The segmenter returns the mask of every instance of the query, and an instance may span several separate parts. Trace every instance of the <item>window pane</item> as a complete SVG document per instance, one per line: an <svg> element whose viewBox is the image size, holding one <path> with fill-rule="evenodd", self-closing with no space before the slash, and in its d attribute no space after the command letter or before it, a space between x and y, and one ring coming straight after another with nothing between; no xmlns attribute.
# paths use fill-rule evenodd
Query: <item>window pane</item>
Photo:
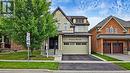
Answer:
<svg viewBox="0 0 130 73"><path fill-rule="evenodd" d="M2 5L2 12L6 12L6 2L3 2Z"/></svg>

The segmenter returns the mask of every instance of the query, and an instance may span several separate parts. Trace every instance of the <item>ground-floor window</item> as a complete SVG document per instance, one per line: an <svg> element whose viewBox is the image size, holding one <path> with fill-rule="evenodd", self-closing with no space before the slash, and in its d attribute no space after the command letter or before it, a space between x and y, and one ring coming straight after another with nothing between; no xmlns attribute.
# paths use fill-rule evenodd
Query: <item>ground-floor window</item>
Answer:
<svg viewBox="0 0 130 73"><path fill-rule="evenodd" d="M76 45L81 45L81 43L79 42L77 42Z"/></svg>
<svg viewBox="0 0 130 73"><path fill-rule="evenodd" d="M67 42L65 42L64 45L69 45L69 43Z"/></svg>
<svg viewBox="0 0 130 73"><path fill-rule="evenodd" d="M87 45L87 42L64 42L64 45Z"/></svg>

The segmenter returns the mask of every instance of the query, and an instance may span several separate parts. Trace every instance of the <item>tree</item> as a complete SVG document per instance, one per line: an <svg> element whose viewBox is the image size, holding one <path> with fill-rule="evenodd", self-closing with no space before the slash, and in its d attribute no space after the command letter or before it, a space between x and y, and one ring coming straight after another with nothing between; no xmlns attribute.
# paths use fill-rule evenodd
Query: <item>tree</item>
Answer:
<svg viewBox="0 0 130 73"><path fill-rule="evenodd" d="M31 40L31 44L30 47L32 52L34 48L37 49L39 49L42 45L43 41L50 37L51 37L55 36L57 32L55 24L55 20L53 19L53 15L48 11L50 11L49 9L50 3L45 0L15 0L15 7L14 9L15 13L13 17L9 19L7 18L2 19L3 23L4 25L5 23L6 28L8 27L12 27L7 29L6 29L11 36L12 39L18 43L21 44L26 47L26 33L29 32L30 32L31 37L30 42Z"/></svg>

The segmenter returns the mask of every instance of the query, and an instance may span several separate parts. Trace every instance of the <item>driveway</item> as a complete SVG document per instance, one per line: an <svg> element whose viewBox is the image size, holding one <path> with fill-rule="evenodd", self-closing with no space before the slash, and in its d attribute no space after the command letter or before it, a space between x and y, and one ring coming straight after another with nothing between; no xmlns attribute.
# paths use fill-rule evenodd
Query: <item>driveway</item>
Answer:
<svg viewBox="0 0 130 73"><path fill-rule="evenodd" d="M101 61L101 60L91 55L62 55L62 60L66 61L70 61L68 60L73 61Z"/></svg>
<svg viewBox="0 0 130 73"><path fill-rule="evenodd" d="M121 60L126 61L130 61L130 55L120 54L105 54L108 56Z"/></svg>
<svg viewBox="0 0 130 73"><path fill-rule="evenodd" d="M103 71L101 70L106 71L115 71L119 70L117 71L122 70L124 69L120 69L122 68L114 64L110 63L60 63L59 69L62 70L84 70L91 71L89 70L93 71L95 70L99 71Z"/></svg>

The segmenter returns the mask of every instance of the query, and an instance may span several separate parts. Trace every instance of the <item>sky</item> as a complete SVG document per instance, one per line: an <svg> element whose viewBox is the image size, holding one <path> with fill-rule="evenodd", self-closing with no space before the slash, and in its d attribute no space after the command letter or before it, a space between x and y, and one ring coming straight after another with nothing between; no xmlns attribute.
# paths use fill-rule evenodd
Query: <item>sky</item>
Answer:
<svg viewBox="0 0 130 73"><path fill-rule="evenodd" d="M126 21L130 21L130 0L50 0L52 1L51 5L51 9L52 13L57 7L60 7L64 12L67 16L85 16L87 17L90 24L89 29L90 29L100 22L101 21L107 17L111 15L115 16L122 19Z"/></svg>

